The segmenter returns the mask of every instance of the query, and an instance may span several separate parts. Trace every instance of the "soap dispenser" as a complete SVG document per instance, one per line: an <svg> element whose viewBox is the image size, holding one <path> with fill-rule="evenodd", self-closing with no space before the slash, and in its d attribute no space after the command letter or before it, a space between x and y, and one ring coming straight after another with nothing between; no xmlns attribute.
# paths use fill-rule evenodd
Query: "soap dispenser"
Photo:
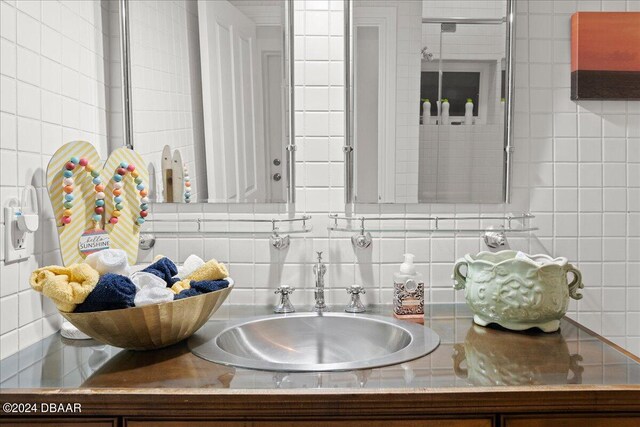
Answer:
<svg viewBox="0 0 640 427"><path fill-rule="evenodd" d="M399 271L394 274L394 299L393 304L394 312L394 316L401 319L417 321L422 323L424 318L424 281L421 273L417 272L414 263L414 255L407 252L404 256L404 261L400 266Z"/></svg>

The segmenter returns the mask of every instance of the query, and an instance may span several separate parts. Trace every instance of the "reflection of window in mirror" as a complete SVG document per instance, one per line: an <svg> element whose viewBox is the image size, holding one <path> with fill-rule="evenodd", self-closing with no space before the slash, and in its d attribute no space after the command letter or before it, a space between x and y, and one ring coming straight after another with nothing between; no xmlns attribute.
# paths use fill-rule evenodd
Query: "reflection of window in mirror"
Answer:
<svg viewBox="0 0 640 427"><path fill-rule="evenodd" d="M506 54L506 0L459 1L449 0L378 0L354 0L352 21L353 101L351 115L354 153L353 198L357 203L494 203L502 201L504 175L504 113ZM447 119L438 118L438 100L445 98L449 101ZM422 113L427 98L430 103L428 120Z"/></svg>
<svg viewBox="0 0 640 427"><path fill-rule="evenodd" d="M481 72L443 72L443 90L443 98L449 99L450 107L450 117L464 117L465 113L465 104L468 98L473 99L473 116L478 117ZM438 72L430 71L422 71L421 76L421 91L420 95L421 99L437 99L438 95ZM431 104L431 116L437 116L437 105L435 102ZM420 115L424 114L421 104L421 108Z"/></svg>
<svg viewBox="0 0 640 427"><path fill-rule="evenodd" d="M447 99L450 105L449 115L452 124L463 122L465 114L465 105L468 99L472 99L474 105L473 108L474 124L490 124L499 122L496 109L496 103L502 90L501 84L496 85L498 61L482 60L467 61L463 60L454 60L452 61L442 61L442 94L441 99ZM421 72L420 93L420 99L431 99L431 116L435 118L438 114L436 101L438 97L438 63L423 61ZM425 117L422 108L422 103L420 103L420 117Z"/></svg>

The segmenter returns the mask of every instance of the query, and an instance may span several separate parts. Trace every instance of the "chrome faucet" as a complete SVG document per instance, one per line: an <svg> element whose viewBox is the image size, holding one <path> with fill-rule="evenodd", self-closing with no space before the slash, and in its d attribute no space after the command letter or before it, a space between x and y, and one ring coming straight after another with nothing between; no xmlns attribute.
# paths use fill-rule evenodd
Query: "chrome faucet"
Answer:
<svg viewBox="0 0 640 427"><path fill-rule="evenodd" d="M324 293L324 276L326 273L326 265L322 261L322 252L317 252L318 257L317 259L317 263L314 265L313 270L315 277L315 290L314 294L315 298L315 302L314 311L321 312L328 311L328 308L325 302Z"/></svg>

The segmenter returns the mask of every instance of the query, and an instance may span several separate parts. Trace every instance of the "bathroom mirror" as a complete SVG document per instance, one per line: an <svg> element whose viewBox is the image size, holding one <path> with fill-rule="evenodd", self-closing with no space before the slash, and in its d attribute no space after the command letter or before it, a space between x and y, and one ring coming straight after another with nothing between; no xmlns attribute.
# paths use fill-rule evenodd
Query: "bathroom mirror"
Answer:
<svg viewBox="0 0 640 427"><path fill-rule="evenodd" d="M150 171L150 200L157 203L276 203L293 202L293 167L295 150L291 102L293 96L291 59L292 46L292 0L196 0L152 1L120 0L124 6L120 9L123 28L123 67L125 102L125 139L130 138L129 145L142 155Z"/></svg>
<svg viewBox="0 0 640 427"><path fill-rule="evenodd" d="M346 28L350 33L345 46L347 70L346 180L346 203L501 203L508 200L511 153L512 52L513 30L513 0L491 0L472 2L441 0L400 1L351 0L345 12Z"/></svg>

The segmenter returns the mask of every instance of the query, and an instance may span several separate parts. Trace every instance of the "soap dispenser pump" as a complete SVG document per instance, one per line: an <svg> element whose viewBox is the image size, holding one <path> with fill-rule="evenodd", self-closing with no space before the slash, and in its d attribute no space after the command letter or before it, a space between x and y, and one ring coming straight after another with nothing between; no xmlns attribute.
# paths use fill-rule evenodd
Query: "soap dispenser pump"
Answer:
<svg viewBox="0 0 640 427"><path fill-rule="evenodd" d="M398 272L394 274L394 298L393 305L395 317L407 320L411 320L423 322L424 316L424 282L422 274L416 271L413 254L408 253L404 255L404 262L401 264Z"/></svg>

